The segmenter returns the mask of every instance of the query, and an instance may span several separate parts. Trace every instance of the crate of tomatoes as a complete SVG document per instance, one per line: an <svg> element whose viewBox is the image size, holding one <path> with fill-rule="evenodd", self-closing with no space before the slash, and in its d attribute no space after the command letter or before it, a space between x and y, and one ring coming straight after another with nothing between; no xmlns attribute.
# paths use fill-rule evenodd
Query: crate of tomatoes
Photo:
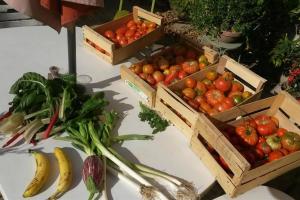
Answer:
<svg viewBox="0 0 300 200"><path fill-rule="evenodd" d="M182 41L179 43L168 46L151 55L150 57L133 64L129 68L126 66L121 66L121 77L127 85L134 89L139 95L150 107L155 108L155 101L157 84L161 82L165 85L171 85L191 74L195 73L208 67L212 64L217 62L218 58L217 52L205 46L201 48L195 48L186 41Z"/></svg>
<svg viewBox="0 0 300 200"><path fill-rule="evenodd" d="M83 26L83 40L84 46L91 50L105 60L112 64L116 64L125 59L133 55L137 52L144 48L145 46L150 45L159 39L160 39L163 34L161 23L162 17L147 11L134 5L132 13L128 15L101 25L97 25L92 27L87 26Z"/></svg>
<svg viewBox="0 0 300 200"><path fill-rule="evenodd" d="M227 56L222 56L217 64L215 64L203 70L186 77L174 84L168 86L160 84L157 90L156 101L156 108L190 139L195 132L195 127L201 113L206 113L212 116L216 116L220 113L226 110L231 109L237 105L240 105L260 98L263 87L266 80L256 74Z"/></svg>
<svg viewBox="0 0 300 200"><path fill-rule="evenodd" d="M204 162L214 175L227 194L232 197L241 194L278 176L290 170L300 166L300 105L290 94L283 92L275 96L240 106L224 112L214 118L203 115L197 125L197 130L191 141L191 148L200 159Z"/></svg>

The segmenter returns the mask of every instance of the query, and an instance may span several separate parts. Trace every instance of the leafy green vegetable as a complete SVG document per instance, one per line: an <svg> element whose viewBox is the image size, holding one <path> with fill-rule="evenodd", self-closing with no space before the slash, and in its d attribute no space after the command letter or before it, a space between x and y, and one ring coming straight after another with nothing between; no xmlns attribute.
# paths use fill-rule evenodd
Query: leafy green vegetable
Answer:
<svg viewBox="0 0 300 200"><path fill-rule="evenodd" d="M138 115L141 121L147 121L151 128L153 128L152 134L156 134L156 133L164 131L169 125L169 123L167 120L163 119L153 110L149 108L140 102L140 105L141 111Z"/></svg>

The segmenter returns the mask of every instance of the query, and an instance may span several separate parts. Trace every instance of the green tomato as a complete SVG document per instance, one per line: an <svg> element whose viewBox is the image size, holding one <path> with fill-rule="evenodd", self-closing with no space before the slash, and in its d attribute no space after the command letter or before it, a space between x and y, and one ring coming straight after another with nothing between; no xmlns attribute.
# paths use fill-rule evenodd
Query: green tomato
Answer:
<svg viewBox="0 0 300 200"><path fill-rule="evenodd" d="M275 134L275 135L268 136L266 140L267 144L268 144L274 152L274 150L278 150L280 149L282 145L281 144L281 138L279 137Z"/></svg>

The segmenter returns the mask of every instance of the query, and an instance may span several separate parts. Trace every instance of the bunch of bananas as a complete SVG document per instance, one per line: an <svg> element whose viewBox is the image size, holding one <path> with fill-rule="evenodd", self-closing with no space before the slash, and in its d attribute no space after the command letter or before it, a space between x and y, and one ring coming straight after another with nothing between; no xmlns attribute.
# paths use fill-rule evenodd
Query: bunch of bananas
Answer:
<svg viewBox="0 0 300 200"><path fill-rule="evenodd" d="M24 198L31 197L37 194L43 186L44 186L48 179L50 170L50 162L45 153L34 151L32 152L35 158L36 164L36 169L34 178L32 180L28 186L27 186L23 195ZM65 153L61 148L57 147L54 150L54 154L58 162L59 168L59 174L60 172L59 180L56 191L55 190L54 194L49 197L48 200L52 200L57 199L67 191L70 187L72 180L72 170L70 161Z"/></svg>

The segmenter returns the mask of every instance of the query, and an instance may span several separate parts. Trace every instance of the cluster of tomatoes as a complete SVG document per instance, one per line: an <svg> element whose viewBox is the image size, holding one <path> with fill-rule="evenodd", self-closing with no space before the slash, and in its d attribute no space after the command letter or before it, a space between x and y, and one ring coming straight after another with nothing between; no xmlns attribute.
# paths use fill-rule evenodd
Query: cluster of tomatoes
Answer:
<svg viewBox="0 0 300 200"><path fill-rule="evenodd" d="M251 96L252 96L252 93L248 91L244 91L244 86L239 82L235 80L233 74L230 72L226 72L220 75L214 70L210 70L205 74L205 78L201 81L188 77L185 80L185 88L178 92L187 103L196 110L212 115L227 110L240 103Z"/></svg>
<svg viewBox="0 0 300 200"><path fill-rule="evenodd" d="M252 167L256 167L262 164L276 160L293 152L300 150L300 135L294 132L288 131L287 129L279 127L279 122L277 118L273 116L269 116L263 114L250 119L246 120L234 127L229 126L222 131L225 136L235 147L248 161ZM225 161L221 158L219 158L220 163L225 169L229 169Z"/></svg>
<svg viewBox="0 0 300 200"><path fill-rule="evenodd" d="M115 30L108 30L104 32L104 36L116 44L122 47L127 45L140 38L148 33L149 33L156 29L157 25L156 23L145 20L139 19L135 21L133 20L128 21L127 24L125 24Z"/></svg>
<svg viewBox="0 0 300 200"><path fill-rule="evenodd" d="M191 74L203 69L209 64L207 58L203 55L199 55L195 50L190 48L183 45L176 45L166 49L161 53L154 55L150 59L143 63L133 64L130 68L133 72L139 76L153 87L155 88L156 84L160 82L166 85L168 85L178 80L180 80Z"/></svg>

